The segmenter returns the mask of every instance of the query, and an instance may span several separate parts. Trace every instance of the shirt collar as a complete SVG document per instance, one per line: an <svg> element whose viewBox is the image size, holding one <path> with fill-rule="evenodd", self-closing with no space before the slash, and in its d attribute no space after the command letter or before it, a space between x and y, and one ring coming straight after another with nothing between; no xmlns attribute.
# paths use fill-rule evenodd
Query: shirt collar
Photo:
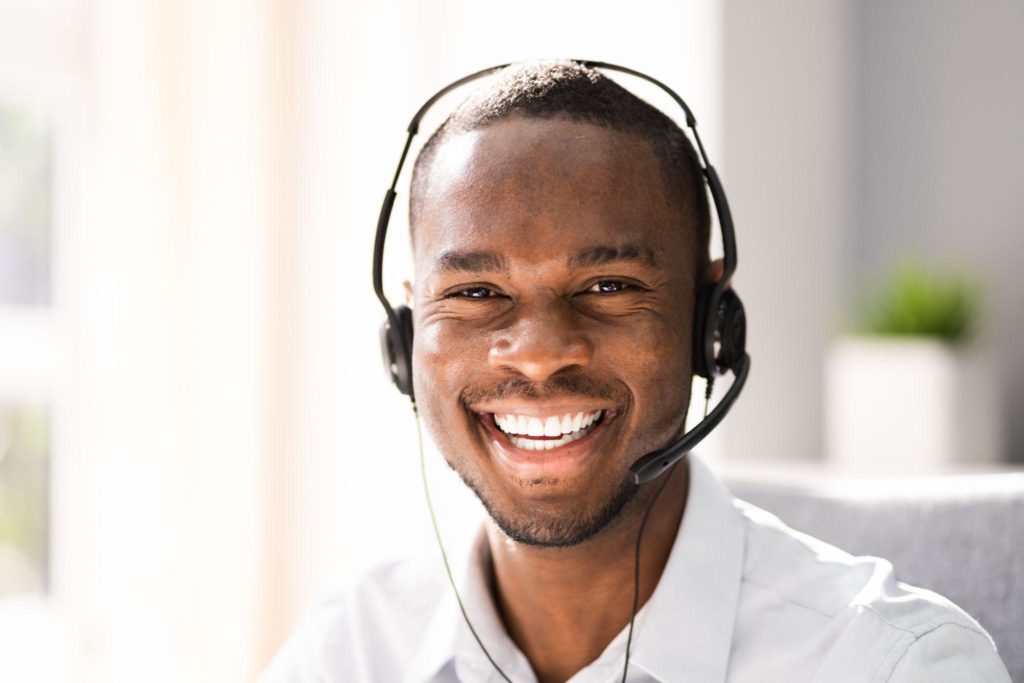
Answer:
<svg viewBox="0 0 1024 683"><path fill-rule="evenodd" d="M743 521L730 493L698 457L688 455L690 482L685 512L673 547L658 586L635 620L630 666L640 668L661 683L681 683L695 680L716 682L725 680L742 577L745 538ZM453 592L447 586L412 663L407 683L424 683L434 680L440 671L454 664L462 679L486 681L500 681L464 620ZM456 580L466 611L477 633L499 665L516 681L533 680L527 660L506 635L490 596L487 570L488 556L485 536L482 531L465 557ZM592 666L613 671L623 666L626 631L622 631Z"/></svg>
<svg viewBox="0 0 1024 683"><path fill-rule="evenodd" d="M478 636L500 667L516 681L528 681L533 679L529 663L508 636L497 612L489 588L489 552L485 530L481 527L472 544L462 555L463 563L453 566L453 574L462 602L461 607L445 576L444 592L426 630L409 669L406 683L427 683L437 680L438 674L447 667L454 666L459 674L459 680L471 680L486 683L502 680L476 640ZM471 631L462 615L464 608L476 634Z"/></svg>
<svg viewBox="0 0 1024 683"><path fill-rule="evenodd" d="M631 664L642 668L661 683L681 683L685 681L725 681L742 578L745 547L745 528L741 514L734 505L732 496L701 459L690 454L690 479L686 510L674 545L659 583L645 607L645 616L638 634L635 630Z"/></svg>

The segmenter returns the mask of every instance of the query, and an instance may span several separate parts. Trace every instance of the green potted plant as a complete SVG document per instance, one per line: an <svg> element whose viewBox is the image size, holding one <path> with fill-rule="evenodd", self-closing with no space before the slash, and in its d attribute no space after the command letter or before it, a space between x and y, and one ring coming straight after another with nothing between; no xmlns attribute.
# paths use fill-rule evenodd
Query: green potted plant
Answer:
<svg viewBox="0 0 1024 683"><path fill-rule="evenodd" d="M829 351L825 373L826 452L829 460L845 468L912 473L940 471L963 464L993 462L1001 458L1002 444L996 381L991 365L973 341L977 332L980 294L974 282L956 273L931 270L913 262L896 266L891 276L864 296L855 333L838 338Z"/></svg>
<svg viewBox="0 0 1024 683"><path fill-rule="evenodd" d="M868 298L862 314L861 333L874 336L936 339L949 345L958 345L968 340L975 324L978 298L977 289L969 280L959 275L930 272L918 264L904 263L897 267L891 279Z"/></svg>

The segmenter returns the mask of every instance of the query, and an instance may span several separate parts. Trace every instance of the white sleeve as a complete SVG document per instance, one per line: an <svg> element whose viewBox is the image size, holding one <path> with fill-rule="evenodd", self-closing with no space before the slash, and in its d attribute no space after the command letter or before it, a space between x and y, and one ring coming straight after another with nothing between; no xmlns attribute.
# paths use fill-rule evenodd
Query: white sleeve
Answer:
<svg viewBox="0 0 1024 683"><path fill-rule="evenodd" d="M887 683L918 683L925 681L932 683L961 683L968 681L975 683L1011 683L1007 670L988 635L960 624L950 622L942 625L924 634L912 642L898 662Z"/></svg>

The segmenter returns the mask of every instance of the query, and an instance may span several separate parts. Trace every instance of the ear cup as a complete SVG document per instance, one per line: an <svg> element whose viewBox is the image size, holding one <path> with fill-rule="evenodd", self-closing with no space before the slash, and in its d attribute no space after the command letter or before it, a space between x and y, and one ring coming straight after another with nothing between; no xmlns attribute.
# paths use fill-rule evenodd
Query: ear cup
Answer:
<svg viewBox="0 0 1024 683"><path fill-rule="evenodd" d="M693 372L707 380L725 371L735 371L745 354L746 324L744 307L737 294L728 286L720 293L717 304L714 300L715 283L706 283L698 291L695 307L693 353Z"/></svg>
<svg viewBox="0 0 1024 683"><path fill-rule="evenodd" d="M392 327L390 317L382 324L380 332L381 349L385 370L388 376L402 394L413 397L412 366L413 323L411 308L401 305L394 310L397 327Z"/></svg>
<svg viewBox="0 0 1024 683"><path fill-rule="evenodd" d="M728 370L735 373L745 355L746 327L745 311L742 302L734 290L728 288L723 291L718 307L717 336L719 343L719 348L715 361L722 370Z"/></svg>
<svg viewBox="0 0 1024 683"><path fill-rule="evenodd" d="M699 288L695 302L693 334L693 358L692 362L694 374L709 380L713 375L714 361L714 338L713 329L709 329L709 323L713 318L711 307L714 288L714 283L706 283Z"/></svg>

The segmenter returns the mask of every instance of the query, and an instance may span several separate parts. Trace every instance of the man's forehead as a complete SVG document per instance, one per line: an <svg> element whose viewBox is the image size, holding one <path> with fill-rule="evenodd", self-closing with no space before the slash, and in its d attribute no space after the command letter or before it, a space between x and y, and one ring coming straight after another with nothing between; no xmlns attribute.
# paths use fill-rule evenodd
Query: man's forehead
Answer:
<svg viewBox="0 0 1024 683"><path fill-rule="evenodd" d="M650 221L656 212L670 208L659 163L649 143L635 136L581 122L514 118L456 135L442 144L429 168L429 178L424 188L420 215L436 229L457 211L460 222L470 213L475 223L493 222L513 213L541 218L560 214L563 222L572 214L585 221L589 214L614 214L617 220Z"/></svg>
<svg viewBox="0 0 1024 683"><path fill-rule="evenodd" d="M429 170L431 180L443 183L474 172L487 173L488 169L496 166L506 168L513 164L532 166L534 170L546 170L546 161L573 161L577 165L634 166L639 160L648 171L655 168L656 160L650 143L635 135L588 122L572 120L566 117L540 118L513 115L470 130L450 133L436 151Z"/></svg>
<svg viewBox="0 0 1024 683"><path fill-rule="evenodd" d="M474 159L480 151L481 141L483 130L471 130L456 134L446 139L437 151L430 164L429 177L433 184L443 184L471 170Z"/></svg>
<svg viewBox="0 0 1024 683"><path fill-rule="evenodd" d="M513 117L456 135L443 143L433 161L414 230L417 271L440 272L455 270L501 271L518 258L534 262L543 260L574 267L619 261L656 265L655 255L669 249L679 254L685 247L677 206L667 198L660 163L647 140L596 125L564 119L533 119Z"/></svg>

